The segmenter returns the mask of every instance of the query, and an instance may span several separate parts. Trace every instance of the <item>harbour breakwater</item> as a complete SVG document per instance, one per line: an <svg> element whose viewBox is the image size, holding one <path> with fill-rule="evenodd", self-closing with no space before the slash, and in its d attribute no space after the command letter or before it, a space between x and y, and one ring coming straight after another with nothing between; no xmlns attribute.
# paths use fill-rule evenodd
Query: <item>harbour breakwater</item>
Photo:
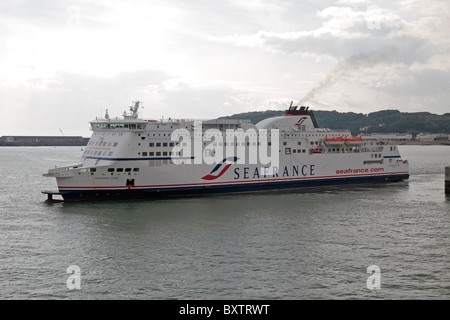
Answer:
<svg viewBox="0 0 450 320"><path fill-rule="evenodd" d="M86 138L79 136L2 136L0 139L0 146L86 146L90 138Z"/></svg>

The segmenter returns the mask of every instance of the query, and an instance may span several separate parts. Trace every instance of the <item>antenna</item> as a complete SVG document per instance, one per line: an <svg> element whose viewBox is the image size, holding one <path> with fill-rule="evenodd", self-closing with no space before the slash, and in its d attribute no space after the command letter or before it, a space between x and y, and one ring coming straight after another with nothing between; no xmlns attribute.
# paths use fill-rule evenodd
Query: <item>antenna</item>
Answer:
<svg viewBox="0 0 450 320"><path fill-rule="evenodd" d="M64 135L64 134L62 130L61 129L60 127L59 130L61 133L63 137Z"/></svg>

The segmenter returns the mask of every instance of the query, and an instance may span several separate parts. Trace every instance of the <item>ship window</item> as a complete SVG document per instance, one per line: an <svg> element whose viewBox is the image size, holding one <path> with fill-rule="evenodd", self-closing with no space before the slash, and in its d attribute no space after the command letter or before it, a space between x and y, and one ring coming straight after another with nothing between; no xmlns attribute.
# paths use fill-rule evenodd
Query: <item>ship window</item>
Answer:
<svg viewBox="0 0 450 320"><path fill-rule="evenodd" d="M169 145L167 143L163 143L163 147L167 147Z"/></svg>
<svg viewBox="0 0 450 320"><path fill-rule="evenodd" d="M161 156L161 152L156 152L156 156Z"/></svg>
<svg viewBox="0 0 450 320"><path fill-rule="evenodd" d="M152 142L153 143L149 143L149 147L154 147L154 143Z"/></svg>
<svg viewBox="0 0 450 320"><path fill-rule="evenodd" d="M285 154L291 154L291 148L285 148Z"/></svg>
<svg viewBox="0 0 450 320"><path fill-rule="evenodd" d="M172 141L169 145L170 147L174 147L174 143Z"/></svg>
<svg viewBox="0 0 450 320"><path fill-rule="evenodd" d="M161 143L156 143L156 147L161 147Z"/></svg>
<svg viewBox="0 0 450 320"><path fill-rule="evenodd" d="M96 168L90 168L90 172L93 172L91 173L96 172Z"/></svg>
<svg viewBox="0 0 450 320"><path fill-rule="evenodd" d="M167 152L163 152L163 156L167 156Z"/></svg>
<svg viewBox="0 0 450 320"><path fill-rule="evenodd" d="M147 156L148 155L147 152L142 152L142 156Z"/></svg>
<svg viewBox="0 0 450 320"><path fill-rule="evenodd" d="M123 168L117 168L117 170L115 171L119 172L123 172Z"/></svg>
<svg viewBox="0 0 450 320"><path fill-rule="evenodd" d="M149 152L149 156L154 156L154 152Z"/></svg>
<svg viewBox="0 0 450 320"><path fill-rule="evenodd" d="M145 137L141 137L141 140L145 140Z"/></svg>
<svg viewBox="0 0 450 320"><path fill-rule="evenodd" d="M295 153L298 151L295 149L293 149L292 152Z"/></svg>
<svg viewBox="0 0 450 320"><path fill-rule="evenodd" d="M127 168L126 167L125 172L131 172L131 168Z"/></svg>
<svg viewBox="0 0 450 320"><path fill-rule="evenodd" d="M301 141L298 141L297 144L300 145L301 145Z"/></svg>
<svg viewBox="0 0 450 320"><path fill-rule="evenodd" d="M135 168L134 167L133 172L139 172L139 168Z"/></svg>
<svg viewBox="0 0 450 320"><path fill-rule="evenodd" d="M106 171L110 172L114 172L114 168L108 168L108 170Z"/></svg>
<svg viewBox="0 0 450 320"><path fill-rule="evenodd" d="M306 149L304 149L303 148L302 153L306 153Z"/></svg>
<svg viewBox="0 0 450 320"><path fill-rule="evenodd" d="M116 141L113 145L113 147L116 147L118 144Z"/></svg>

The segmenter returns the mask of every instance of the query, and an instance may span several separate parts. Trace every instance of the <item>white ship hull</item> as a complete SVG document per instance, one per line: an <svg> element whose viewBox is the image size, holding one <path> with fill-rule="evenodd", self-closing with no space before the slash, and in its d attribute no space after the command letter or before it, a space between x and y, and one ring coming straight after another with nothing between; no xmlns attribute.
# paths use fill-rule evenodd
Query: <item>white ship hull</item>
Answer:
<svg viewBox="0 0 450 320"><path fill-rule="evenodd" d="M260 127L268 128L276 126L280 127L279 157L276 167L255 163L251 164L248 157L243 164L237 155L224 152L226 161L208 164L196 160L196 155L184 157L171 152L173 145L170 133L179 128L188 128L192 122L148 122L134 121L143 124L126 128L111 128L93 125L94 133L86 148L81 164L63 168L51 169L46 175L56 178L59 192L66 201L74 201L108 199L155 198L217 194L261 192L371 183L393 182L409 178L408 162L402 159L396 146L377 143L366 144L358 143L358 146L332 146L324 143L326 137L339 135L350 137L350 132L340 132L322 131L314 126L309 113L305 115L311 123L302 128L290 126L301 116L293 112L287 117L279 117L270 121L263 121ZM215 128L225 124L231 127L254 126L248 123L212 121L205 124ZM203 138L193 137L193 146L197 138L203 154L210 145ZM176 164L177 159L194 162L190 164ZM288 123L286 127L281 127L278 123ZM320 153L313 152L320 146Z"/></svg>

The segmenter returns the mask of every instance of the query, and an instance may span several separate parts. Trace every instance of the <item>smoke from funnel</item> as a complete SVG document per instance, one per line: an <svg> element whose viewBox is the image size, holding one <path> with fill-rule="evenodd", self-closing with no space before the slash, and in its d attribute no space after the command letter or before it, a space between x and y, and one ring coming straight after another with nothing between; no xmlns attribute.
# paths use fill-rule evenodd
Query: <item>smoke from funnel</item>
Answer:
<svg viewBox="0 0 450 320"><path fill-rule="evenodd" d="M386 50L369 53L364 53L356 55L346 59L338 64L336 68L322 81L315 87L308 92L305 97L300 100L298 104L300 106L306 102L314 98L316 94L322 92L328 88L336 82L339 78L366 68L368 68L380 63L387 62L392 59L392 54L396 55L395 54L397 50L394 48L389 49L391 50Z"/></svg>

